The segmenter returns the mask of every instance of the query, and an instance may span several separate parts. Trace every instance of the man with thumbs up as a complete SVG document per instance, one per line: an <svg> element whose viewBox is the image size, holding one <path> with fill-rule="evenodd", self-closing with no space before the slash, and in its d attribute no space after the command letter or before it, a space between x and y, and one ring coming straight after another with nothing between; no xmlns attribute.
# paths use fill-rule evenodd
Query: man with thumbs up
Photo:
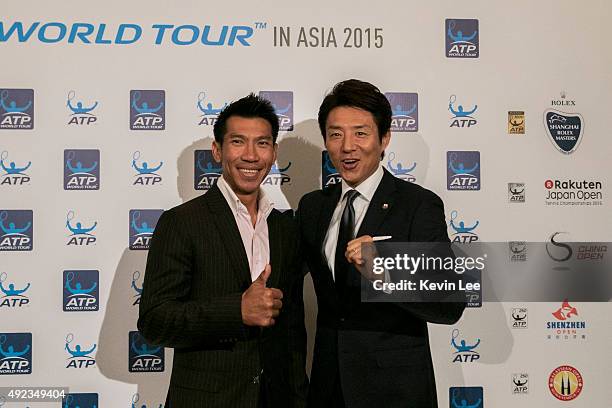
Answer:
<svg viewBox="0 0 612 408"><path fill-rule="evenodd" d="M278 118L271 103L252 94L227 106L220 114L214 126L213 157L222 164L223 174L206 194L163 213L157 224L148 257L137 327L150 343L174 348L173 368L165 408L212 407L239 407L266 408L304 407L308 381L305 372L305 332L302 294L303 280L298 253L298 233L292 219L276 210L260 186L276 159L277 150Z"/></svg>

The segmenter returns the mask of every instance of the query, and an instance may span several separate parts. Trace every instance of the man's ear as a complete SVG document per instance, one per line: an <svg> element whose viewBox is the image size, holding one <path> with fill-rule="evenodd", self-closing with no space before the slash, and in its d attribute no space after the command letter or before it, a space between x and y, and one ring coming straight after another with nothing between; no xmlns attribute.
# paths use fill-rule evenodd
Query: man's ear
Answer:
<svg viewBox="0 0 612 408"><path fill-rule="evenodd" d="M222 155L221 154L221 146L218 142L214 141L212 144L212 151L213 157L217 162L221 162Z"/></svg>

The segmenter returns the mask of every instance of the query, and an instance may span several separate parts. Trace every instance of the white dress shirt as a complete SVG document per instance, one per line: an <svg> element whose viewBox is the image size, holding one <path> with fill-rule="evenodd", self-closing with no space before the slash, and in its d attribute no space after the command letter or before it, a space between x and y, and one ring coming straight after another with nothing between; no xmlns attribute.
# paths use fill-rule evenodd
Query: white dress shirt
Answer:
<svg viewBox="0 0 612 408"><path fill-rule="evenodd" d="M270 256L267 218L272 210L274 205L268 198L262 189L259 189L258 198L258 211L255 226L252 223L251 217L246 207L240 200L222 176L217 181L217 185L228 204L233 214L241 236L248 261L252 281L256 280L269 262Z"/></svg>
<svg viewBox="0 0 612 408"><path fill-rule="evenodd" d="M375 192L383 178L384 172L380 165L377 170L365 180L356 187L354 189L360 193L353 201L353 207L355 211L355 225L354 232L356 234L360 227ZM333 213L327 233L324 242L324 251L327 261L329 267L332 272L332 276L335 281L335 255L341 217L346 204L345 193L349 190L353 189L343 179L341 183L342 186L341 197Z"/></svg>

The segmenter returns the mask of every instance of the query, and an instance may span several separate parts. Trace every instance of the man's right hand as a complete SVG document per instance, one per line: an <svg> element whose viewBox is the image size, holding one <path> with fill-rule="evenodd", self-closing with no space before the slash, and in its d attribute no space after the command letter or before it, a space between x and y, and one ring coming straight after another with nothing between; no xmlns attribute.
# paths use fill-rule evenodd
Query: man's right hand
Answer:
<svg viewBox="0 0 612 408"><path fill-rule="evenodd" d="M282 307L283 292L278 289L272 288L266 288L266 283L271 273L271 266L268 264L260 275L242 295L241 307L242 319L245 325L253 326L268 327L275 324L274 318L278 316Z"/></svg>

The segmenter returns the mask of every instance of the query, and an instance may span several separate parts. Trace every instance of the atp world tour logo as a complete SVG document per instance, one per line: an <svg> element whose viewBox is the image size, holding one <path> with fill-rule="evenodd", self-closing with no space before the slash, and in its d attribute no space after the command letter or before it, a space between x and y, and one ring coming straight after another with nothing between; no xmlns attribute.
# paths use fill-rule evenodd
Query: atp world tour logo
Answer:
<svg viewBox="0 0 612 408"><path fill-rule="evenodd" d="M14 282L7 283L7 273L3 271L0 275L0 295L0 308L4 307L11 308L19 308L29 304L29 298L25 294L32 284L28 282L25 286L21 285L17 289Z"/></svg>
<svg viewBox="0 0 612 408"><path fill-rule="evenodd" d="M0 333L0 375L32 374L32 333Z"/></svg>
<svg viewBox="0 0 612 408"><path fill-rule="evenodd" d="M483 387L449 387L449 408L484 408L483 393Z"/></svg>
<svg viewBox="0 0 612 408"><path fill-rule="evenodd" d="M132 156L132 166L136 172L134 181L132 185L154 185L162 183L162 177L158 172L163 165L163 161L161 161L157 164L151 165L148 161L139 160L141 156L140 151L135 151Z"/></svg>
<svg viewBox="0 0 612 408"><path fill-rule="evenodd" d="M160 372L164 371L164 365L165 355L163 346L152 345L147 343L138 331L129 331L129 372Z"/></svg>
<svg viewBox="0 0 612 408"><path fill-rule="evenodd" d="M279 131L292 131L294 123L293 120L293 91L260 91L259 96L271 102L279 119Z"/></svg>
<svg viewBox="0 0 612 408"><path fill-rule="evenodd" d="M392 112L391 131L398 132L414 132L418 131L418 93L390 93L384 93L392 108Z"/></svg>
<svg viewBox="0 0 612 408"><path fill-rule="evenodd" d="M161 209L132 209L129 213L129 250L148 250L150 246L150 242L158 220L163 212Z"/></svg>
<svg viewBox="0 0 612 408"><path fill-rule="evenodd" d="M199 126L206 125L214 125L221 111L227 107L227 102L224 103L223 106L215 104L206 98L206 93L202 91L198 96L197 106L199 110L200 114L200 120L198 124Z"/></svg>
<svg viewBox="0 0 612 408"><path fill-rule="evenodd" d="M471 191L480 190L481 181L480 162L480 151L447 151L447 190L464 190Z"/></svg>
<svg viewBox="0 0 612 408"><path fill-rule="evenodd" d="M479 44L478 19L446 19L445 29L446 45L446 56L449 58L479 58Z"/></svg>
<svg viewBox="0 0 612 408"><path fill-rule="evenodd" d="M75 215L74 211L70 210L67 214L66 219L66 227L70 233L68 237L67 246L86 246L95 244L97 240L93 232L97 226L97 221L94 221L93 224L88 224L88 226L84 226L81 221L74 221Z"/></svg>
<svg viewBox="0 0 612 408"><path fill-rule="evenodd" d="M165 130L165 90L130 90L130 130Z"/></svg>
<svg viewBox="0 0 612 408"><path fill-rule="evenodd" d="M66 105L71 112L69 121L67 125L89 125L94 124L97 120L96 115L92 112L98 105L98 101L95 101L86 105L80 100L76 102L72 102L75 98L75 92L76 91L72 90L68 93Z"/></svg>
<svg viewBox="0 0 612 408"><path fill-rule="evenodd" d="M582 139L584 131L584 120L581 114L577 113L570 113L564 112L554 109L549 109L544 112L544 124L548 135L551 141L558 151L565 154L571 154L577 149ZM565 94L561 93L562 100L558 101L553 101L553 106L575 106L575 102L565 100ZM566 104L561 102L573 102L570 104Z"/></svg>
<svg viewBox="0 0 612 408"><path fill-rule="evenodd" d="M74 149L70 150L64 150L64 190L99 190L100 186L100 154L99 150L79 150Z"/></svg>
<svg viewBox="0 0 612 408"><path fill-rule="evenodd" d="M63 273L63 309L65 312L80 311L97 311L99 308L99 271L95 270L65 270Z"/></svg>
<svg viewBox="0 0 612 408"><path fill-rule="evenodd" d="M216 161L213 156L212 150L208 149L209 150L194 150L194 190L209 190L216 182L222 174L222 167L221 163Z"/></svg>
<svg viewBox="0 0 612 408"><path fill-rule="evenodd" d="M335 168L327 151L322 151L322 188L324 188L341 182L341 177L339 173Z"/></svg>
<svg viewBox="0 0 612 408"><path fill-rule="evenodd" d="M412 182L416 182L416 177L412 173L416 167L418 163L414 162L405 167L402 161L396 160L396 156L395 152L390 152L388 156L387 169L396 177L406 181Z"/></svg>
<svg viewBox="0 0 612 408"><path fill-rule="evenodd" d="M62 404L61 408L98 408L98 393L70 393L62 398Z"/></svg>
<svg viewBox="0 0 612 408"><path fill-rule="evenodd" d="M12 160L8 161L8 151L3 151L0 154L0 167L3 171L0 171L0 186L11 185L9 186L29 184L31 178L26 172L31 166L32 162L30 160L26 165L24 161L18 165Z"/></svg>
<svg viewBox="0 0 612 408"><path fill-rule="evenodd" d="M90 346L84 346L81 344L70 344L74 342L74 333L68 333L66 337L66 342L64 348L68 354L67 363L66 368L88 368L94 366L96 362L95 357L91 356L91 355L95 350L97 346L95 343Z"/></svg>
<svg viewBox="0 0 612 408"><path fill-rule="evenodd" d="M31 251L33 247L33 210L0 210L0 251Z"/></svg>
<svg viewBox="0 0 612 408"><path fill-rule="evenodd" d="M21 130L30 130L34 128L34 93L33 89L0 89L0 129Z"/></svg>

